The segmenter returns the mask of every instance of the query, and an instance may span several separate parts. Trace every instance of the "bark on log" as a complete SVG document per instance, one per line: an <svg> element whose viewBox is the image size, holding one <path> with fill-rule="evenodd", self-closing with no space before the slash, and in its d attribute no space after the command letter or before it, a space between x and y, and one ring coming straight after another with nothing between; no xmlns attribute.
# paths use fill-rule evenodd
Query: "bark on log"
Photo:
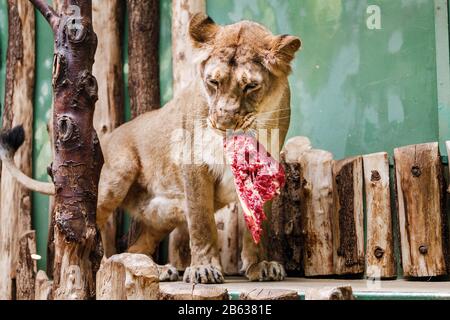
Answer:
<svg viewBox="0 0 450 320"><path fill-rule="evenodd" d="M229 295L227 290L223 288L215 286L209 285L196 284L184 283L160 283L160 300L229 300Z"/></svg>
<svg viewBox="0 0 450 320"><path fill-rule="evenodd" d="M215 213L215 219L218 231L218 244L222 268L225 275L235 275L239 274L239 253L240 255L239 246L239 209L237 204L234 202Z"/></svg>
<svg viewBox="0 0 450 320"><path fill-rule="evenodd" d="M339 275L350 274L363 274L365 265L364 246L363 203L363 178L362 157L356 157L333 162L333 183L334 199L333 230L334 261L335 273Z"/></svg>
<svg viewBox="0 0 450 320"><path fill-rule="evenodd" d="M34 27L35 19L33 6L26 0L8 0L8 27L9 32L6 67L5 100L2 129L9 129L22 124L25 132L25 141L22 147L15 153L14 160L17 166L26 174L30 176L32 172L32 136L34 75L35 63L35 36ZM23 265L27 261L19 261L19 237L31 228L31 207L30 192L24 188L12 178L6 168L2 168L1 178L0 227L0 299L12 299L15 295L13 282L16 277L16 268L18 264ZM33 284L34 280L31 274L22 273L22 276L31 276L27 279L23 278L17 283L19 292L27 291Z"/></svg>
<svg viewBox="0 0 450 320"><path fill-rule="evenodd" d="M93 75L97 78L98 84L98 95L99 99L94 113L94 127L98 134L101 141L103 136L110 133L124 121L124 107L123 72L121 42L122 8L123 1L119 0L93 0L93 27L98 37L98 45L93 68ZM102 233L102 238L105 255L109 257L118 252L117 245L117 241L120 235L120 229L123 215L121 210L119 209L110 217L107 224Z"/></svg>
<svg viewBox="0 0 450 320"><path fill-rule="evenodd" d="M128 45L129 55L129 77L130 103L131 112L133 118L138 116L143 113L156 109L160 107L159 65L159 31L160 27L159 22L159 0L127 0L129 20L129 41Z"/></svg>
<svg viewBox="0 0 450 320"><path fill-rule="evenodd" d="M304 237L304 246L303 259L305 276L324 276L334 274L333 255L333 232L332 228L333 210L333 176L332 171L333 155L327 151L317 150L311 150L302 154L299 160L301 168L301 199L302 225Z"/></svg>
<svg viewBox="0 0 450 320"><path fill-rule="evenodd" d="M35 289L35 300L53 300L52 292L53 288L53 281L50 281L44 271L40 270L37 274L36 276Z"/></svg>
<svg viewBox="0 0 450 320"><path fill-rule="evenodd" d="M172 0L172 54L173 84L173 95L177 96L183 88L187 86L197 75L196 65L193 60L194 54L188 32L189 21L194 14L200 12L206 12L206 4L205 0ZM189 241L189 236L187 233L187 228L177 228L170 234L169 241L169 262L179 270L184 270L190 263L190 253L188 257L185 253L190 252Z"/></svg>
<svg viewBox="0 0 450 320"><path fill-rule="evenodd" d="M365 185L366 213L367 236L366 247L366 276L370 278L391 278L396 276L396 270L392 229L391 199L390 194L389 161L387 152L368 155L363 156L364 177Z"/></svg>
<svg viewBox="0 0 450 320"><path fill-rule="evenodd" d="M156 300L159 296L159 275L157 266L150 257L142 254L138 254L122 253L124 254L115 255L106 260L102 261L101 266L97 274L97 300Z"/></svg>
<svg viewBox="0 0 450 320"><path fill-rule="evenodd" d="M240 295L240 300L298 300L299 298L297 291L293 290L277 289L254 289L249 291L243 292Z"/></svg>
<svg viewBox="0 0 450 320"><path fill-rule="evenodd" d="M290 275L300 275L303 270L302 266L303 256L302 211L301 210L300 199L302 182L301 177L301 167L298 161L301 155L311 149L311 144L308 138L302 137L295 137L286 142L285 146L280 154L281 162L286 174L286 183L281 191L280 195L273 200L271 214L268 218L268 240L268 260L277 261L285 265L286 272Z"/></svg>
<svg viewBox="0 0 450 320"><path fill-rule="evenodd" d="M36 256L36 238L35 231L28 231L20 237L19 246L19 255L17 268L16 273L16 300L34 300L35 294L35 282L37 270L37 266L35 258Z"/></svg>
<svg viewBox="0 0 450 320"><path fill-rule="evenodd" d="M314 289L316 288L307 289L305 293L305 300L355 300L355 297L353 295L353 291L351 286L344 286L340 287L330 288Z"/></svg>
<svg viewBox="0 0 450 320"><path fill-rule="evenodd" d="M448 240L447 215L445 207L445 190L443 176L443 168L439 151L438 143L430 143L426 144L414 145L394 149L396 171L396 185L398 205L398 215L400 231L403 271L404 277L425 277L445 275L448 273Z"/></svg>
<svg viewBox="0 0 450 320"><path fill-rule="evenodd" d="M102 253L99 247L99 237L95 222L98 182L103 160L99 143L93 125L93 116L95 104L98 98L97 91L97 81L91 72L98 39L92 27L92 1L65 0L61 13L56 13L44 0L30 0L47 20L51 26L55 39L55 50L53 70L54 112L53 118L55 149L55 156L52 166L52 174L56 188L54 220L55 224L54 238L55 246L54 283L53 298L58 299L89 299L95 297L95 274L98 268Z"/></svg>

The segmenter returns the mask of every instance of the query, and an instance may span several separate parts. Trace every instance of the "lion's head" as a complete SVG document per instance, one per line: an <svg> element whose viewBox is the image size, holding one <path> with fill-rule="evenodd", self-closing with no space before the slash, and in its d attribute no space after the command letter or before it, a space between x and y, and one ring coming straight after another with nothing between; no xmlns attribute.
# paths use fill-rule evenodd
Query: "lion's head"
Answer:
<svg viewBox="0 0 450 320"><path fill-rule="evenodd" d="M218 25L210 18L203 14L196 14L191 20L189 28L190 37L194 47L201 51L199 68L205 95L209 105L209 113L208 122L210 126L221 131L253 128L260 115L275 112L279 105L271 105L270 98L281 81L287 88L287 77L291 70L291 63L295 54L301 45L300 39L294 36L287 35L275 36L263 26L255 22L243 21L231 25L223 26Z"/></svg>

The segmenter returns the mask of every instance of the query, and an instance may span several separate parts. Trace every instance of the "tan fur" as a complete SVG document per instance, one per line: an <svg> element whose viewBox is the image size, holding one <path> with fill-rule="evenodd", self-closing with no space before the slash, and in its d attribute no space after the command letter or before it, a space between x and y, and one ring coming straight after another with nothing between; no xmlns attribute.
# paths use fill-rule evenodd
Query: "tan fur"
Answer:
<svg viewBox="0 0 450 320"><path fill-rule="evenodd" d="M194 45L199 51L199 75L194 84L159 110L147 113L121 126L101 141L105 162L100 178L97 217L98 224L101 228L117 207L123 207L147 225L141 236L128 251L152 254L160 241L176 227L187 222L191 241L191 267L185 271L185 281L193 282L212 283L223 281L217 246L217 233L213 213L230 202L237 200L231 173L223 160L223 139L226 129L241 129L258 133L257 129L279 129L279 141L272 141L272 132L267 133L267 138L260 137L268 150L276 154L282 145L288 129L290 117L290 93L287 77L290 70L290 63L300 46L300 40L292 36L273 36L267 29L253 22L244 21L228 26L219 26L201 13L193 17L190 26L190 34ZM252 280L281 280L284 276L284 270L278 263L261 262L260 248L255 247L247 231L245 236L242 257L247 276ZM277 149L273 150L271 144Z"/></svg>

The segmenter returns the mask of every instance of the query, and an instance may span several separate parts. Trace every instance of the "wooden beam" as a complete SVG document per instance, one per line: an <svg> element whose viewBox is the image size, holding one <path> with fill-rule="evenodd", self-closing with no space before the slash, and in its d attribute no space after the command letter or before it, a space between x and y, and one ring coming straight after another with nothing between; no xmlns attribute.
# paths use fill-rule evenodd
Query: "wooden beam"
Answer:
<svg viewBox="0 0 450 320"><path fill-rule="evenodd" d="M299 159L301 168L301 186L302 226L302 231L304 238L303 260L305 276L322 276L334 274L333 255L333 232L332 228L333 210L333 176L332 172L333 156L331 153L321 150L311 150L302 154Z"/></svg>
<svg viewBox="0 0 450 320"><path fill-rule="evenodd" d="M427 143L394 149L397 197L398 203L398 215L400 232L403 273L405 277L424 277L448 275L448 239L447 216L445 205L445 199L443 169L439 152L438 143Z"/></svg>
<svg viewBox="0 0 450 320"><path fill-rule="evenodd" d="M94 128L98 133L100 141L102 141L103 136L110 133L124 121L124 104L123 71L121 41L121 30L123 9L122 7L123 1L119 0L93 0L93 26L98 38L98 45L93 68L93 75L97 78L98 84L98 93L99 99L94 114ZM119 209L109 219L105 227L102 231L102 238L105 255L109 257L119 252L116 245L122 223L123 211Z"/></svg>
<svg viewBox="0 0 450 320"><path fill-rule="evenodd" d="M8 43L6 67L5 101L2 119L2 129L8 130L18 125L22 125L25 132L25 141L23 145L16 153L13 160L19 169L28 176L32 175L33 98L35 71L35 37L34 26L35 22L34 9L28 0L8 0ZM8 170L2 165L1 180L0 209L0 300L12 299L15 295L13 283L16 278L16 267L25 265L27 261L19 261L19 258L27 259L25 256L19 256L20 236L31 229L31 193L13 179ZM21 277L17 290L21 292L28 291L34 284L34 279L32 273L21 273Z"/></svg>
<svg viewBox="0 0 450 320"><path fill-rule="evenodd" d="M160 288L160 300L228 300L229 298L228 291L223 288L211 285L194 284L186 283L161 283Z"/></svg>
<svg viewBox="0 0 450 320"><path fill-rule="evenodd" d="M295 137L287 141L283 149L280 154L281 162L286 174L286 182L279 196L274 199L272 203L271 214L268 218L268 240L268 260L277 261L285 265L286 272L290 275L298 275L302 273L303 249L303 238L301 220L302 215L301 208L301 188L302 184L301 175L301 166L299 163L299 159L303 153L311 149L311 143L307 137Z"/></svg>
<svg viewBox="0 0 450 320"><path fill-rule="evenodd" d="M277 289L253 289L249 291L245 291L240 294L240 300L298 300L299 298L297 291L293 290Z"/></svg>
<svg viewBox="0 0 450 320"><path fill-rule="evenodd" d="M389 169L389 161L387 153L383 152L363 156L364 176L367 221L366 262L366 276L370 278L391 278L396 276L396 270L392 229L392 222Z"/></svg>
<svg viewBox="0 0 450 320"><path fill-rule="evenodd" d="M364 246L363 195L363 178L362 157L355 157L333 162L333 168L334 211L333 218L333 236L335 273L339 275L349 274L350 275L363 274L365 265Z"/></svg>
<svg viewBox="0 0 450 320"><path fill-rule="evenodd" d="M355 300L355 297L353 295L353 291L351 286L340 286L342 287L324 288L319 289L313 288L305 290L305 300Z"/></svg>
<svg viewBox="0 0 450 320"><path fill-rule="evenodd" d="M104 259L97 274L96 284L97 300L156 300L159 296L159 274L157 266L150 257L142 254L137 254L123 253L118 255L114 255L108 259Z"/></svg>

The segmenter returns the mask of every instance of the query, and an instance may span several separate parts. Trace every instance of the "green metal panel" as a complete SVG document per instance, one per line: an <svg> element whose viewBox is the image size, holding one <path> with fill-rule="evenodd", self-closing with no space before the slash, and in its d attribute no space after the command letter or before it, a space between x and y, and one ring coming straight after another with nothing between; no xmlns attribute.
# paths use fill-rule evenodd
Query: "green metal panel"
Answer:
<svg viewBox="0 0 450 320"><path fill-rule="evenodd" d="M208 12L216 21L224 24L244 19L251 19L262 23L278 34L288 33L300 36L303 43L303 49L298 56L291 79L293 116L289 136L304 135L310 137L315 147L331 151L336 158L380 151L392 152L396 146L439 140L437 97L434 1L424 0L393 1L389 0L294 0L287 1L269 0L238 0L230 1L208 0ZM377 5L380 10L381 29L369 29L372 13L366 13L370 5Z"/></svg>

